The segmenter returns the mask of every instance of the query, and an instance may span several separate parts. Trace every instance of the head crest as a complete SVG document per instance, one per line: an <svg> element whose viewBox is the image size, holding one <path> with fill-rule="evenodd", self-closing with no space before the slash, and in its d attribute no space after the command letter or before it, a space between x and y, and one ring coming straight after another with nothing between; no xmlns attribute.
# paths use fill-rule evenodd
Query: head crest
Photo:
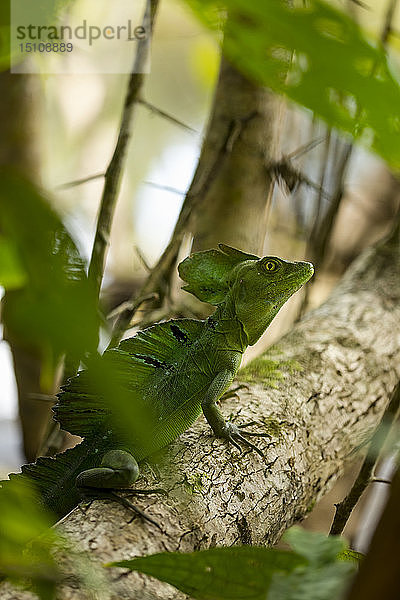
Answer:
<svg viewBox="0 0 400 600"><path fill-rule="evenodd" d="M259 257L251 254L245 253L239 250L223 244L218 244L218 250L214 249L195 253L188 257L179 265L178 269L180 277L187 283L182 289L194 295L202 301L217 305L223 302L229 289L229 278L232 271L239 263L250 260L258 260Z"/></svg>

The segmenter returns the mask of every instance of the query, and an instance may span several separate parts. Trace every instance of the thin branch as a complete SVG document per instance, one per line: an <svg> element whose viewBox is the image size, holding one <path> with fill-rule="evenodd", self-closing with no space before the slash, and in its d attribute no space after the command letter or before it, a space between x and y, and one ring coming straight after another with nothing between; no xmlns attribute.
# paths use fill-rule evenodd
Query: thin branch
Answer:
<svg viewBox="0 0 400 600"><path fill-rule="evenodd" d="M349 0L358 6L366 10L371 10L370 6L369 6L365 3L360 0Z"/></svg>
<svg viewBox="0 0 400 600"><path fill-rule="evenodd" d="M104 178L106 174L104 173L99 173L87 177L62 184L59 185L55 188L59 190L66 189L73 187L78 186L83 184L97 179Z"/></svg>
<svg viewBox="0 0 400 600"><path fill-rule="evenodd" d="M340 154L337 160L337 169L334 189L331 195L331 202L325 215L314 233L313 252L314 250L314 262L317 269L323 262L328 246L339 209L344 193L344 179L346 171L348 167L353 149L353 143L345 141L338 149Z"/></svg>
<svg viewBox="0 0 400 600"><path fill-rule="evenodd" d="M280 161L272 163L268 168L269 172L274 175L280 184L284 184L289 192L293 192L299 185L303 184L318 192L320 198L324 198L329 201L331 201L331 197L329 193L322 188L318 183L316 183L306 176L299 170L293 167L285 155Z"/></svg>
<svg viewBox="0 0 400 600"><path fill-rule="evenodd" d="M331 135L332 131L331 128L327 128L327 136L326 134L321 164L321 169L319 177L319 181L320 189L322 190L325 184L330 151L331 147ZM311 230L309 244L312 247L307 249L307 255L309 250L315 247L315 238L317 234L317 231L321 213L322 205L322 200L323 196L321 192L319 192L316 202L316 209L314 215L314 222Z"/></svg>
<svg viewBox="0 0 400 600"><path fill-rule="evenodd" d="M362 494L366 488L374 479L373 474L376 466L388 437L391 426L396 418L400 405L400 382L398 382L392 393L390 400L382 419L380 423L373 434L367 455L364 460L359 473L349 493L342 502L336 505L336 510L333 522L330 531L330 535L340 535L343 531L352 511L358 502Z"/></svg>
<svg viewBox="0 0 400 600"><path fill-rule="evenodd" d="M331 195L332 202L323 218L319 218L320 208L318 210L312 229L310 237L309 245L313 252L313 257L316 268L321 265L324 260L339 209L344 193L344 177L351 158L354 146L353 142L345 142L343 144L339 143L335 151L340 155L335 159L335 153L331 152L332 160L337 163L337 170L335 178L334 189ZM392 30L392 22L396 6L397 0L389 0L380 37L380 42L384 50L387 44L388 38ZM379 66L379 62L377 59L371 68L370 77L374 77ZM324 181L325 175L328 155L325 155L323 161L323 170L321 176ZM358 106L355 118L356 123L361 119L362 111L362 107ZM363 128L362 122L359 127L359 134ZM319 208L321 203L321 198L319 198Z"/></svg>
<svg viewBox="0 0 400 600"><path fill-rule="evenodd" d="M123 335L128 328L134 315L139 307L145 302L157 299L158 295L154 293L151 293L143 296L140 296L134 301L124 303L119 308L119 313L113 328L111 339L107 347L107 349L113 348L117 346L121 340Z"/></svg>
<svg viewBox="0 0 400 600"><path fill-rule="evenodd" d="M381 42L384 48L388 40L388 39L392 32L392 24L397 4L397 0L389 0L385 18L385 21L381 36Z"/></svg>
<svg viewBox="0 0 400 600"><path fill-rule="evenodd" d="M147 273L151 273L151 269L147 261L143 255L141 251L138 246L135 246L134 249L142 265Z"/></svg>
<svg viewBox="0 0 400 600"><path fill-rule="evenodd" d="M114 210L122 177L123 168L126 156L127 148L131 135L131 125L134 107L138 99L144 80L144 68L147 58L149 42L158 6L160 0L150 0L150 12L147 7L143 22L143 26L148 33L147 39L139 41L134 63L128 86L117 143L105 176L105 181L97 223L97 227L93 247L88 276L93 285L95 293L99 295L106 259Z"/></svg>
<svg viewBox="0 0 400 600"><path fill-rule="evenodd" d="M292 159L296 158L297 159L304 155L312 150L326 139L326 135L319 137L304 144L290 153L285 156L286 159Z"/></svg>
<svg viewBox="0 0 400 600"><path fill-rule="evenodd" d="M147 60L148 50L157 10L160 0L150 0L150 4L146 2L146 9L143 21L143 27L148 34L145 39L139 41L128 85L118 137L114 152L104 177L105 181L98 215L96 231L88 273L88 277L93 286L94 293L99 297L104 271L114 211L117 199L129 141L131 136L131 126L134 108L144 81L144 68ZM61 450L64 442L64 434L60 431L58 423L52 422L47 435L40 451L41 455L51 455ZM63 381L76 374L79 364L75 361L71 361L67 354L64 363ZM100 177L96 175L90 178Z"/></svg>
<svg viewBox="0 0 400 600"><path fill-rule="evenodd" d="M387 501L371 540L367 554L361 563L350 590L345 596L345 600L375 600L379 598L386 600L399 600L399 567L400 545L400 515L399 511L400 499L400 473L398 469L394 476Z"/></svg>
<svg viewBox="0 0 400 600"><path fill-rule="evenodd" d="M158 184L154 182L148 181L144 181L143 183L150 186L166 191L177 194L177 195L184 196L185 192L173 187L161 184Z"/></svg>
<svg viewBox="0 0 400 600"><path fill-rule="evenodd" d="M195 129L191 127L174 117L168 113L158 108L149 102L141 98L137 98L137 102L141 104L147 108L153 113L177 125L191 133L198 134L198 133Z"/></svg>
<svg viewBox="0 0 400 600"><path fill-rule="evenodd" d="M34 393L29 393L27 396L29 399L36 400L36 401L48 403L54 405L57 399L55 395L51 394L46 394L36 393L32 392Z"/></svg>
<svg viewBox="0 0 400 600"><path fill-rule="evenodd" d="M167 246L159 260L150 273L140 292L143 295L153 292L157 292L160 296L160 301L165 294L167 288L171 273L175 267L176 260L191 217L198 204L208 191L218 174L226 158L229 154L232 136L235 131L234 124L230 123L225 137L222 141L213 161L208 167L207 171L203 171L203 166L198 166L186 195L176 224L173 233Z"/></svg>

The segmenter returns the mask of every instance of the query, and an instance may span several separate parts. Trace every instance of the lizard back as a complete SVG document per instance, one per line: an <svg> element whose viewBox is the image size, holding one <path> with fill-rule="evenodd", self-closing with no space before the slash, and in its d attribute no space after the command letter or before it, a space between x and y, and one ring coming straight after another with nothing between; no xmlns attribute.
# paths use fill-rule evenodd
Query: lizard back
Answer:
<svg viewBox="0 0 400 600"><path fill-rule="evenodd" d="M112 418L113 409L96 390L91 389L90 372L82 371L68 382L59 395L59 402L54 408L55 417L63 429L83 437L101 436L103 432L113 431L114 444L132 452L137 460L141 460L174 440L194 422L201 412L201 400L213 377L213 366L208 356L209 349L205 345L208 336L206 322L189 319L176 319L157 324L137 333L134 337L122 341L116 349L107 350L102 358L112 369L132 406L132 413L139 407L146 415L148 429L144 438L139 440L131 433L118 426Z"/></svg>

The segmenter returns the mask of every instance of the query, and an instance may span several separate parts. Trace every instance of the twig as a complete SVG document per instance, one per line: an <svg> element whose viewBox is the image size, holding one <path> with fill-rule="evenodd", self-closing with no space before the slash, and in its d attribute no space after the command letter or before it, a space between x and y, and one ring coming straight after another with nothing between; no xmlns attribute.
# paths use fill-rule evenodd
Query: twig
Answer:
<svg viewBox="0 0 400 600"><path fill-rule="evenodd" d="M166 191L177 194L177 195L184 196L185 194L186 193L182 191L170 186L159 184L149 181L144 181L143 183L150 186Z"/></svg>
<svg viewBox="0 0 400 600"><path fill-rule="evenodd" d="M340 535L343 531L352 511L356 505L365 489L374 479L373 474L377 463L384 445L387 440L390 428L396 418L400 405L400 382L398 382L393 391L388 405L380 423L372 436L368 452L365 458L358 475L349 493L342 502L336 505L336 510L333 522L330 531L330 535Z"/></svg>
<svg viewBox="0 0 400 600"><path fill-rule="evenodd" d="M330 127L327 127L327 133L324 137L324 143L321 164L321 168L319 176L319 186L317 199L316 199L312 225L306 247L306 256L312 258L313 263L317 264L317 257L316 246L319 234L319 230L320 218L322 210L322 203L324 196L326 199L326 194L323 193L326 182L326 177L328 168L329 156L331 151L332 131ZM309 304L311 287L306 286L303 292L302 302L301 303L296 320L300 320L303 316ZM330 194L328 196L330 203L331 201ZM329 211L333 210L330 206ZM337 206L335 206L335 211L337 210ZM316 282L314 278L313 283Z"/></svg>
<svg viewBox="0 0 400 600"><path fill-rule="evenodd" d="M400 545L400 518L399 514L400 494L400 471L398 470L394 475L392 484L387 502L372 537L367 554L362 561L349 590L342 600L375 600L379 598L386 600L399 600L399 567Z"/></svg>
<svg viewBox="0 0 400 600"><path fill-rule="evenodd" d="M139 41L128 85L118 137L114 152L104 177L105 181L100 206L96 231L88 273L89 280L92 284L94 293L99 297L100 292L114 211L122 176L122 171L124 164L128 145L131 135L131 125L134 107L137 100L144 81L144 68L147 57L149 42L154 25L159 0L150 0L150 4L146 3L146 9L143 21L143 27L148 34L145 39ZM53 422L42 446L40 454L51 455L61 450L63 443L63 436L60 432L58 424ZM75 374L80 364L66 356L64 363L64 369L63 382Z"/></svg>
<svg viewBox="0 0 400 600"><path fill-rule="evenodd" d="M27 397L30 399L51 404L54 405L54 404L56 400L56 396L52 394L48 394L36 393L32 392L34 393L28 393Z"/></svg>
<svg viewBox="0 0 400 600"><path fill-rule="evenodd" d="M313 256L316 269L321 265L325 257L331 235L344 193L344 178L351 156L353 149L353 143L345 141L338 149L339 156L336 161L337 169L334 189L331 195L331 202L324 217L316 228L314 234L313 246L314 256Z"/></svg>
<svg viewBox="0 0 400 600"><path fill-rule="evenodd" d="M151 0L149 12L147 4L143 25L148 34L147 38L139 41L136 55L128 86L117 143L105 175L105 182L100 206L94 243L90 262L88 275L97 296L99 295L106 259L114 210L122 177L122 171L125 160L128 143L131 135L131 125L134 107L138 99L144 80L143 70L147 57L149 40L153 27L159 0Z"/></svg>
<svg viewBox="0 0 400 600"><path fill-rule="evenodd" d="M119 313L113 328L112 336L107 348L108 349L116 347L121 340L124 333L129 326L133 317L140 305L151 300L157 300L158 296L155 292L139 297L133 302L124 303L124 308Z"/></svg>
<svg viewBox="0 0 400 600"><path fill-rule="evenodd" d="M151 268L150 267L138 246L135 246L134 249L142 265L147 273L149 273L151 272Z"/></svg>
<svg viewBox="0 0 400 600"><path fill-rule="evenodd" d="M296 158L297 159L304 155L312 150L326 139L325 135L310 141L297 148L285 156L286 159L292 159Z"/></svg>
<svg viewBox="0 0 400 600"><path fill-rule="evenodd" d="M294 167L285 155L282 159L273 163L269 167L270 172L274 175L278 182L284 184L289 192L293 192L299 185L303 184L318 192L320 198L324 197L326 200L330 201L331 197L318 183L316 183L306 176L299 170Z"/></svg>
<svg viewBox="0 0 400 600"><path fill-rule="evenodd" d="M352 155L354 144L350 142L345 141L336 146L336 152L338 155L335 160L335 152L332 152L332 159L337 165L337 169L335 177L334 189L331 195L332 201L324 217L320 220L320 208L316 215L310 236L309 247L313 252L313 261L317 269L321 265L324 260L335 222L344 193L344 177ZM392 22L397 0L389 0L384 23L380 37L380 42L383 48L385 49L389 36L392 30ZM370 77L374 76L379 65L379 61L377 59L371 68ZM355 118L356 124L361 118L362 112L362 108L358 105ZM327 155L323 159L325 164L321 176L324 181L325 175L327 160ZM357 131L361 133L363 126L361 122ZM308 293L311 291L307 287ZM319 198L319 207L320 203L321 198Z"/></svg>
<svg viewBox="0 0 400 600"><path fill-rule="evenodd" d="M320 189L322 190L325 184L327 171L327 167L329 159L329 155L331 147L331 134L332 130L329 126L327 129L327 136L326 134L321 164L321 169L319 177L319 181ZM311 230L309 244L313 249L315 246L315 241L317 233L318 226L320 218L322 205L322 194L319 190L318 196L316 202L316 209L314 215L314 222Z"/></svg>
<svg viewBox="0 0 400 600"><path fill-rule="evenodd" d="M158 108L149 102L141 98L137 98L137 102L141 104L147 108L153 113L164 118L169 121L192 133L197 134L199 133L195 129L191 127L174 117L168 113Z"/></svg>
<svg viewBox="0 0 400 600"><path fill-rule="evenodd" d="M173 233L167 246L159 260L150 273L145 283L139 292L144 295L151 292L158 292L161 301L168 287L168 283L171 273L174 268L179 252L182 243L191 217L198 204L208 191L217 176L224 161L229 152L229 147L232 136L232 128L234 131L234 124L230 123L225 137L222 141L213 161L205 171L203 165L200 160L185 198L176 224Z"/></svg>
<svg viewBox="0 0 400 600"><path fill-rule="evenodd" d="M357 5L366 10L371 10L371 8L365 3L360 0L349 0L352 2Z"/></svg>
<svg viewBox="0 0 400 600"><path fill-rule="evenodd" d="M78 186L91 181L105 177L105 173L99 173L87 177L62 184L59 185L55 188L60 190L63 189L67 189L73 187Z"/></svg>
<svg viewBox="0 0 400 600"><path fill-rule="evenodd" d="M386 14L384 27L382 31L381 38L381 42L383 46L385 46L389 37L392 32L392 22L394 18L395 9L396 11L397 0L389 0L387 9Z"/></svg>

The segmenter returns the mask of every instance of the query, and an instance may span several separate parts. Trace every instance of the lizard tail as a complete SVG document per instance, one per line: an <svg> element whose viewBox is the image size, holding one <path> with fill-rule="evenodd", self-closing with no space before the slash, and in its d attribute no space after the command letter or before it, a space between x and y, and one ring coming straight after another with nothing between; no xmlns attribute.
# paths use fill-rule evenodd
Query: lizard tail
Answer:
<svg viewBox="0 0 400 600"><path fill-rule="evenodd" d="M101 453L94 442L89 442L85 440L73 448L57 455L53 458L47 457L39 457L35 463L23 465L21 473L10 474L10 479L1 482L1 493L7 493L7 488L17 481L33 487L41 503L55 515L55 521L65 515L78 505L82 498L75 484L76 478L81 471L98 465L102 456L109 448L101 447Z"/></svg>

